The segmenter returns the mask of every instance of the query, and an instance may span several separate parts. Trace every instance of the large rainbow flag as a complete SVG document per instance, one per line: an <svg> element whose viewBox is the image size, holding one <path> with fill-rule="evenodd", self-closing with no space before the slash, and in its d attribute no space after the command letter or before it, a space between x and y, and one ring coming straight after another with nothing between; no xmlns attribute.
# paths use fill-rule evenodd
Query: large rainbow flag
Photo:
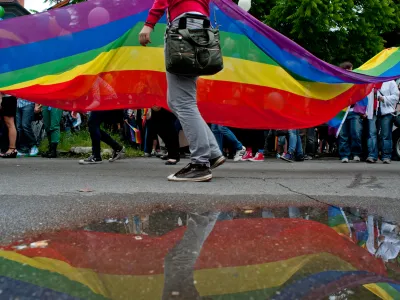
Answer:
<svg viewBox="0 0 400 300"><path fill-rule="evenodd" d="M165 16L156 27L149 47L141 47L138 42L138 34L143 25L153 0L90 0L83 3L34 15L7 20L0 22L0 91L40 103L69 110L101 110L125 108L141 108L156 105L166 107L166 84L163 51L163 40L166 21ZM331 119L343 108L364 98L369 92L374 84L400 77L399 47L386 50L360 68L357 72L348 72L320 60L295 43L254 18L230 0L213 0L211 6L211 18L214 24L220 26L225 69L215 76L201 78L198 84L199 107L207 122L236 127L251 128L275 128L284 129L309 127L326 122Z"/></svg>
<svg viewBox="0 0 400 300"><path fill-rule="evenodd" d="M338 235L334 230L318 222L298 219L237 219L217 222L215 226L202 248L193 270L194 286L200 296L214 299L324 299L331 295L347 289L357 293L360 299L371 299L372 293L383 299L400 299L400 287L397 282L387 277L386 269L381 259L376 258L364 249ZM40 235L38 240L48 240L48 247L42 248L17 250L11 245L0 250L0 287L3 292L2 297L13 298L34 295L47 295L58 299L161 299L162 293L166 280L163 264L168 254L181 239L186 228L182 227L158 237L128 235L87 231L63 231ZM183 260L182 269L187 260Z"/></svg>

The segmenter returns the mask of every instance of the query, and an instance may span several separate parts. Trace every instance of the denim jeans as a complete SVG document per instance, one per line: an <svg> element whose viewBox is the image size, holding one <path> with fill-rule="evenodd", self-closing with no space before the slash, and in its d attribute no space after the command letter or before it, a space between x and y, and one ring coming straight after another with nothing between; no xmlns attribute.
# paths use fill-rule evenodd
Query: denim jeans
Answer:
<svg viewBox="0 0 400 300"><path fill-rule="evenodd" d="M390 114L382 116L374 116L375 119L369 120L368 148L368 156L376 160L378 159L378 151L380 147L382 154L382 159L391 159L393 150L392 139L393 116ZM379 134L379 140L378 137L378 132Z"/></svg>
<svg viewBox="0 0 400 300"><path fill-rule="evenodd" d="M31 148L38 145L37 141L32 129L32 122L34 119L34 103L32 103L20 108L17 108L16 119L17 131L18 129L19 147L20 151L26 153L24 152L30 151Z"/></svg>
<svg viewBox="0 0 400 300"><path fill-rule="evenodd" d="M94 111L90 113L88 124L90 134L92 142L92 153L95 158L101 158L101 140L108 145L114 150L119 150L124 148L113 139L104 131L99 127L104 122L107 117L108 111Z"/></svg>
<svg viewBox="0 0 400 300"><path fill-rule="evenodd" d="M350 112L347 117L347 118L343 124L341 131L339 135L339 154L341 159L345 158L349 158L352 153L354 157L355 156L360 156L362 152L362 126L363 122L360 115L352 112Z"/></svg>
<svg viewBox="0 0 400 300"><path fill-rule="evenodd" d="M299 132L299 130L289 130L288 132L289 138L288 153L294 154L295 152L296 154L296 156L299 157L303 156L303 151L301 139Z"/></svg>
<svg viewBox="0 0 400 300"><path fill-rule="evenodd" d="M238 140L232 131L228 128L224 126L213 124L212 123L211 128L211 129L217 141L219 147L222 152L223 148L223 138L225 137L233 146L236 150L240 150L244 147L243 146L239 140L238 142Z"/></svg>

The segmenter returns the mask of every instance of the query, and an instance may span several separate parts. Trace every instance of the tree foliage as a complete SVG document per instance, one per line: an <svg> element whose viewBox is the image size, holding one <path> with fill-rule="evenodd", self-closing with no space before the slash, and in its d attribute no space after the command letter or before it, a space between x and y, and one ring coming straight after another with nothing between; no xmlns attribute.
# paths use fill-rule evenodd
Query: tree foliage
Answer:
<svg viewBox="0 0 400 300"><path fill-rule="evenodd" d="M394 28L399 27L399 8L393 0L278 0L266 18L266 23L277 30L295 41L318 57L333 64L337 64L345 60L350 60L356 65L360 65L383 49L385 40L382 35L386 32L391 32Z"/></svg>

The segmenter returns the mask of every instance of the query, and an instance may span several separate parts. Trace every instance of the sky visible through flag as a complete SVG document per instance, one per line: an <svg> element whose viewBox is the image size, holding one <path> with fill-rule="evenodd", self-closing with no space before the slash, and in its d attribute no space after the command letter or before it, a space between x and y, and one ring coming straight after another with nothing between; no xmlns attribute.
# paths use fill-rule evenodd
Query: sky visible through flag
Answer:
<svg viewBox="0 0 400 300"><path fill-rule="evenodd" d="M41 12L50 7L49 3L45 3L41 0L25 0L25 8L29 10L34 10L40 12Z"/></svg>

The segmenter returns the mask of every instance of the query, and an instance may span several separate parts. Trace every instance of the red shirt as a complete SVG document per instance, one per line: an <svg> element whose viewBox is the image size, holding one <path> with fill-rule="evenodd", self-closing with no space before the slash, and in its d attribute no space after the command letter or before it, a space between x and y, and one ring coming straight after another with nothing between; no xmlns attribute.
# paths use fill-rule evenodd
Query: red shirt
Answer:
<svg viewBox="0 0 400 300"><path fill-rule="evenodd" d="M146 21L146 25L153 28L156 24L164 14L167 8L169 9L170 21L172 21L177 17L185 13L190 12L197 12L207 16L211 15L209 7L210 0L155 0L153 5L149 13L148 17Z"/></svg>

